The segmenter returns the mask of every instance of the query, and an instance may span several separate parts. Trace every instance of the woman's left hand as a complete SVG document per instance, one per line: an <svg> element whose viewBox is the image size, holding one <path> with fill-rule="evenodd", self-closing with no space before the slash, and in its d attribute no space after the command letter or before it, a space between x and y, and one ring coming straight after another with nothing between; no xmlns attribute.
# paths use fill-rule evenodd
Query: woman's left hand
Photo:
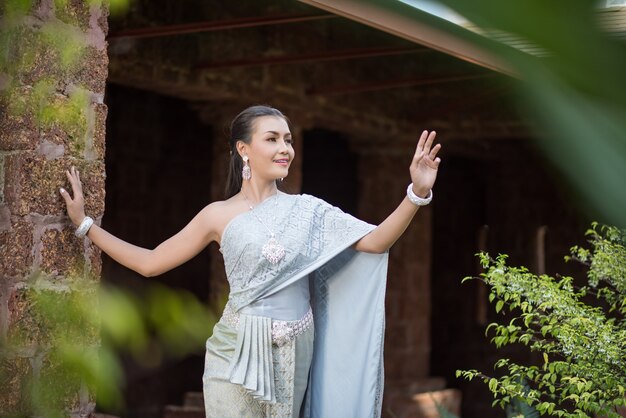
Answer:
<svg viewBox="0 0 626 418"><path fill-rule="evenodd" d="M420 197L426 197L434 185L437 175L439 165L441 161L437 154L441 148L441 144L432 145L436 136L436 131L429 132L424 130L419 140L414 157L409 168L411 177L413 184L413 192Z"/></svg>

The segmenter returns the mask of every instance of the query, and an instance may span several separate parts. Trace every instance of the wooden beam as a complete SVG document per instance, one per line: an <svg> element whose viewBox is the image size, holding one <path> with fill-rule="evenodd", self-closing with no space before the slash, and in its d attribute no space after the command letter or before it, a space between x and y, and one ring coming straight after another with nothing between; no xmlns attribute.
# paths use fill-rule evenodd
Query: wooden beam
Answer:
<svg viewBox="0 0 626 418"><path fill-rule="evenodd" d="M422 77L380 81L361 83L349 85L341 85L318 88L310 88L306 93L312 96L328 96L359 93L369 91L386 90L396 88L419 86L423 86L456 82L494 77L495 74L488 73L484 74L459 75L439 77L424 78Z"/></svg>
<svg viewBox="0 0 626 418"><path fill-rule="evenodd" d="M515 71L495 56L482 48L478 44L467 39L471 36L478 36L468 31L468 37L459 35L460 28L456 27L452 28L453 24L399 2L384 2L372 0L299 0L299 1L386 32L413 42L489 69L510 75L515 75ZM450 30L441 29L447 26Z"/></svg>
<svg viewBox="0 0 626 418"><path fill-rule="evenodd" d="M464 96L456 100L452 100L444 105L436 107L430 107L419 115L423 118L426 119L437 117L443 117L470 107L475 108L486 104L501 97L511 93L512 87L507 85L499 84L491 88L487 88L478 93Z"/></svg>
<svg viewBox="0 0 626 418"><path fill-rule="evenodd" d="M399 55L417 53L430 52L430 49L417 47L376 47L374 48L362 48L338 50L326 51L313 53L289 55L264 57L258 58L238 60L232 60L217 62L200 63L194 68L203 70L242 67L250 67L270 65L281 65L343 60L376 57Z"/></svg>
<svg viewBox="0 0 626 418"><path fill-rule="evenodd" d="M184 24L151 27L130 29L123 29L118 31L110 32L107 38L109 40L115 40L123 38L143 38L172 36L204 32L217 31L264 26L306 22L336 18L338 16L331 14L317 14L295 15L291 14L290 15L258 16L224 20L199 22Z"/></svg>

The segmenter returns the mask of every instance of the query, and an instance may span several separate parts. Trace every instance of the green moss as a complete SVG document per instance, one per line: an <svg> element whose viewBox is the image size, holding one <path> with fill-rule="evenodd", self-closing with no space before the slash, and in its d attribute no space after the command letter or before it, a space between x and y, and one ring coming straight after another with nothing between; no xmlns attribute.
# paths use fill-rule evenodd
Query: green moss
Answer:
<svg viewBox="0 0 626 418"><path fill-rule="evenodd" d="M0 30L0 71L10 76L13 82L2 91L2 97L8 105L6 110L15 115L32 116L41 128L57 126L68 134L70 152L77 157L85 152L88 127L88 121L92 119L89 93L83 89L76 89L68 98L56 92L60 87L60 81L73 71L85 56L87 47L84 34L73 25L57 21L45 22L37 32L23 25L22 15L29 11L32 6L32 0L8 0L4 5L3 11L12 11L3 21L3 26ZM67 0L55 0L56 9L86 10L88 15L88 10L93 1L98 4L99 0L90 0L71 2ZM31 89L20 86L19 82L33 84Z"/></svg>
<svg viewBox="0 0 626 418"><path fill-rule="evenodd" d="M36 121L41 127L48 128L56 126L62 129L68 135L70 151L74 156L79 156L85 151L88 126L88 121L95 116L91 115L94 111L91 106L89 93L86 89L77 88L70 94L69 98L55 93L54 79L48 77L40 80L30 89L26 91L14 89L6 92L6 99L9 104L8 108L10 112L27 116L34 116Z"/></svg>
<svg viewBox="0 0 626 418"><path fill-rule="evenodd" d="M41 28L42 39L48 46L53 48L58 55L60 68L67 70L76 65L85 52L86 44L83 34L74 27L60 22L47 22Z"/></svg>
<svg viewBox="0 0 626 418"><path fill-rule="evenodd" d="M33 0L4 0L0 5L0 15L4 16L4 19L8 21L12 21L20 18L26 15L32 8L33 4Z"/></svg>
<svg viewBox="0 0 626 418"><path fill-rule="evenodd" d="M21 21L16 20L9 23L0 30L0 69L7 74L22 78L36 72L40 72L44 68L46 74L53 75L60 79L71 72L85 56L86 43L84 34L73 26L56 21L46 23L37 31L23 25Z"/></svg>
<svg viewBox="0 0 626 418"><path fill-rule="evenodd" d="M37 54L41 53L40 48L41 43L39 34L23 26L20 21L9 21L0 31L0 70L5 73L14 76L19 75L31 70L34 64Z"/></svg>
<svg viewBox="0 0 626 418"><path fill-rule="evenodd" d="M67 351L62 351L59 347L55 348L47 353L43 362L38 379L34 379L31 386L32 404L35 414L40 416L66 418L68 409L73 409L80 404L79 395L83 384L82 371L75 362L70 361ZM74 345L74 358L83 356L93 362L97 362L97 350L79 345Z"/></svg>
<svg viewBox="0 0 626 418"><path fill-rule="evenodd" d="M8 418L30 416L31 412L30 403L28 397L28 393L25 389L29 386L28 382L32 379L32 367L29 359L17 356L11 357L6 356L0 359L0 387L4 388L0 392L0 416Z"/></svg>
<svg viewBox="0 0 626 418"><path fill-rule="evenodd" d="M90 2L86 0L55 0L55 16L60 20L68 24L86 29L89 27L90 11Z"/></svg>
<svg viewBox="0 0 626 418"><path fill-rule="evenodd" d="M0 31L0 71L6 73L8 72L8 65L10 61L9 58L9 53L11 48L11 44L10 40L11 37L9 32L5 31Z"/></svg>

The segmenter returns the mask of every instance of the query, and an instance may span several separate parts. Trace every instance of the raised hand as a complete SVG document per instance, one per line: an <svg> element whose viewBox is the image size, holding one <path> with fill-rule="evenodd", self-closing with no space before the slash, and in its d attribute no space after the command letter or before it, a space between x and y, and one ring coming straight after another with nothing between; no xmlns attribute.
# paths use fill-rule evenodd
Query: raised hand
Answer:
<svg viewBox="0 0 626 418"><path fill-rule="evenodd" d="M67 190L61 187L60 192L65 201L68 215L73 223L78 226L85 217L84 204L84 200L81 181L80 180L80 173L72 166L70 170L66 170L66 175L71 185L72 189L73 199L70 195Z"/></svg>
<svg viewBox="0 0 626 418"><path fill-rule="evenodd" d="M421 135L413 158L409 168L410 174L413 184L413 192L420 197L426 197L434 185L437 175L439 165L441 161L437 154L441 148L441 144L436 144L433 148L433 143L437 133L434 131L429 132L424 130Z"/></svg>

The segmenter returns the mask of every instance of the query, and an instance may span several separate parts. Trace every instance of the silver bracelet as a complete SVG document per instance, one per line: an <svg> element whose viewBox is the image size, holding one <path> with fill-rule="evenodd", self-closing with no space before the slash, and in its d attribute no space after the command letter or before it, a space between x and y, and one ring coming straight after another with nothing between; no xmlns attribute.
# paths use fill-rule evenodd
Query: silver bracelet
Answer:
<svg viewBox="0 0 626 418"><path fill-rule="evenodd" d="M432 189L430 190L428 195L426 198L422 198L416 195L413 191L412 186L413 188L413 183L411 183L407 188L407 196L410 201L414 204L418 206L423 206L427 205L431 202L433 195Z"/></svg>
<svg viewBox="0 0 626 418"><path fill-rule="evenodd" d="M91 217L87 216L86 216L78 227L75 232L75 235L80 238L84 237L87 233L92 225L93 225L94 221Z"/></svg>

